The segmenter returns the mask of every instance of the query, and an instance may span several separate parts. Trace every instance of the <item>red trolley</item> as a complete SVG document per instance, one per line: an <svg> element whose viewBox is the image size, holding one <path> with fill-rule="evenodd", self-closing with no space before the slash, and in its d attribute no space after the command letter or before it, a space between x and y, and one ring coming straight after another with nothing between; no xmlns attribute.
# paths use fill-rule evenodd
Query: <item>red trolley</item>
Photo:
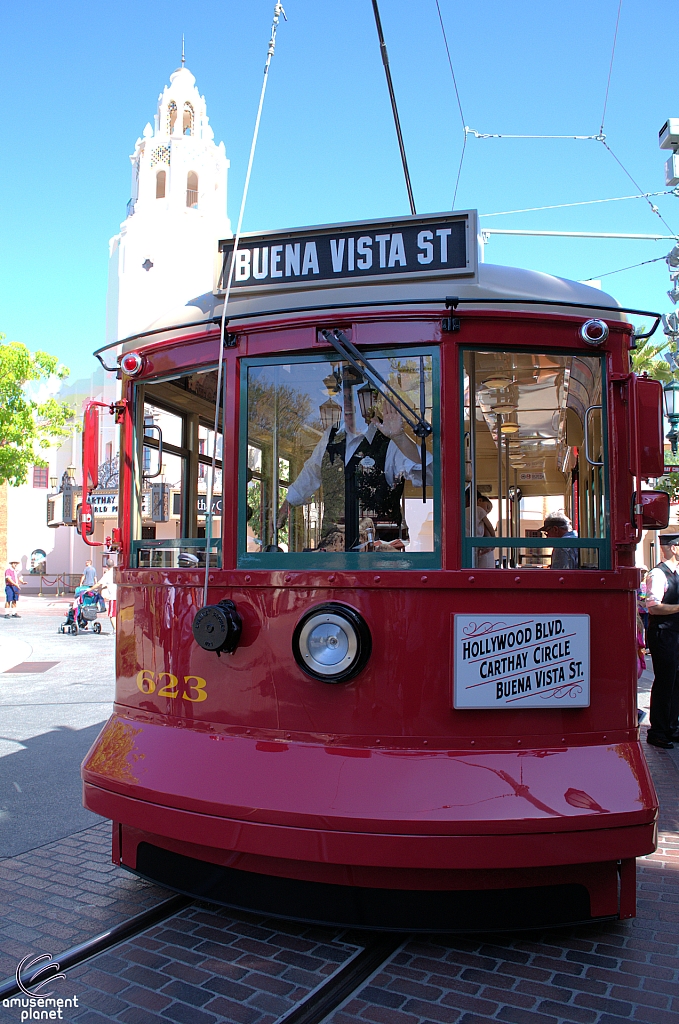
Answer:
<svg viewBox="0 0 679 1024"><path fill-rule="evenodd" d="M470 212L242 236L222 243L216 289L120 347L121 508L116 708L83 763L85 807L113 820L113 861L165 886L231 906L315 921L413 930L517 927L635 915L635 859L656 847L657 800L640 744L636 708L636 544L643 528L666 526L667 498L642 489L642 481L663 474L661 386L630 373L631 323L611 297L583 285L528 271L477 264L475 214ZM83 522L96 466L98 408L86 411ZM233 282L223 325L224 287L230 272Z"/></svg>

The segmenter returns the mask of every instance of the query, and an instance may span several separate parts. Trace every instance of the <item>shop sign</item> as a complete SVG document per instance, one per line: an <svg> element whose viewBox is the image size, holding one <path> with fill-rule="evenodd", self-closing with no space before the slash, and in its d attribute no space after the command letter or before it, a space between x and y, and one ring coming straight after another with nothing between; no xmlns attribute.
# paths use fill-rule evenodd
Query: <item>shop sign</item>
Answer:
<svg viewBox="0 0 679 1024"><path fill-rule="evenodd" d="M109 492L89 492L88 500L95 518L118 518L118 490Z"/></svg>
<svg viewBox="0 0 679 1024"><path fill-rule="evenodd" d="M453 705L456 709L473 708L580 708L589 706L589 615L583 615L493 615L457 615L453 616L453 656L454 686Z"/></svg>

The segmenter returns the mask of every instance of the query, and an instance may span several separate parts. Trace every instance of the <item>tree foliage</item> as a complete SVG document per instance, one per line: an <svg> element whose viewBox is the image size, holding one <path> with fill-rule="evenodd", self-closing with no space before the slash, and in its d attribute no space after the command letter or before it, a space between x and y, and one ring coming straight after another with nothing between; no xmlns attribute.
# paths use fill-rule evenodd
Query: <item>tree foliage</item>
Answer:
<svg viewBox="0 0 679 1024"><path fill-rule="evenodd" d="M638 340L636 349L632 349L630 354L634 372L639 375L646 373L651 377L666 383L672 379L673 374L668 362L662 357L661 353L668 348L668 341L664 337L662 341L654 342L649 338Z"/></svg>
<svg viewBox="0 0 679 1024"><path fill-rule="evenodd" d="M59 364L57 358L41 351L31 353L25 345L17 342L3 343L5 336L0 333L0 483L8 482L13 486L19 486L27 481L30 466L47 464L40 452L71 433L74 410L66 403L50 397L41 401L34 397L51 378L65 379L71 371Z"/></svg>

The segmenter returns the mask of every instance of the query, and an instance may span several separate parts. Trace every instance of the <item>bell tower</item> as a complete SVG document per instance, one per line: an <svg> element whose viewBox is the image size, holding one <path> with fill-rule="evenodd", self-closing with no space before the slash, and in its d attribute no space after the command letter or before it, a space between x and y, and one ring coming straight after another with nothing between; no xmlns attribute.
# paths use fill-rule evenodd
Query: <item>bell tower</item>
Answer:
<svg viewBox="0 0 679 1024"><path fill-rule="evenodd" d="M153 126L148 122L130 157L132 168L131 196L120 232L110 240L109 277L107 307L107 342L139 333L161 316L191 298L212 290L214 256L218 239L232 234L226 212L228 162L223 141L216 145L206 110L205 98L198 92L193 74L185 67L182 55L182 64L170 77L170 82L160 95Z"/></svg>

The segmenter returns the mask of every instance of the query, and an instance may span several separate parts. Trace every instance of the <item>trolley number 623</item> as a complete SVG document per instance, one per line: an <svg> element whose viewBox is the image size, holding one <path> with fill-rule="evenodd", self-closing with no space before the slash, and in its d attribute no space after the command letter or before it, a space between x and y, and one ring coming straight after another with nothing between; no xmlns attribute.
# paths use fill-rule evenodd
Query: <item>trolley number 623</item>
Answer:
<svg viewBox="0 0 679 1024"><path fill-rule="evenodd" d="M200 702L207 699L206 682L204 678L193 675L187 675L183 677L183 691L180 696L178 677L171 673L165 672L156 673L151 670L141 670L137 675L137 687L144 694L156 693L156 696L177 699L181 698L194 702Z"/></svg>

